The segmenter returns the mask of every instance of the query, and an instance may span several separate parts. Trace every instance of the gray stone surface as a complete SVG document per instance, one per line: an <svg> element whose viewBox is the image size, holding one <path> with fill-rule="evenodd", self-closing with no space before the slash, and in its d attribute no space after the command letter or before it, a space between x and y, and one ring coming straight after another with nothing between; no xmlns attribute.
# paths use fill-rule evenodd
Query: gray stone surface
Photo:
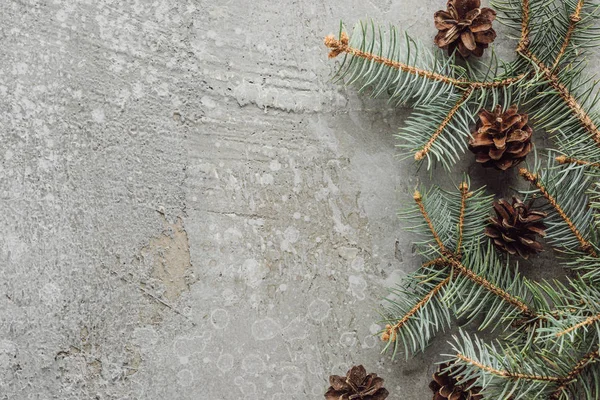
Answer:
<svg viewBox="0 0 600 400"><path fill-rule="evenodd" d="M0 223L0 399L319 399L327 386L326 377L359 362L386 378L391 400L429 399L428 376L446 339L438 339L431 350L406 362L379 354L377 306L384 289L417 266L409 238L394 213L411 199L412 190L428 175L417 176L411 162L400 162L392 136L408 113L334 85L329 80L333 66L321 41L325 35L336 31L340 18L351 24L365 17L398 24L417 36L432 38L431 14L445 3L440 0L365 1L263 0L5 0L0 3Z"/></svg>

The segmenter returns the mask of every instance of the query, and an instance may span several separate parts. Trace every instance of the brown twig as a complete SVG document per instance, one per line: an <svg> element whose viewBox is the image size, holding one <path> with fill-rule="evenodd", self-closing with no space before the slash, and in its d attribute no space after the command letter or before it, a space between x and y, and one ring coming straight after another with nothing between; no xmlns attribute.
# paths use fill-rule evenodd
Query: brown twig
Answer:
<svg viewBox="0 0 600 400"><path fill-rule="evenodd" d="M534 318L538 315L519 299L493 284L484 278L478 275L465 266L460 261L453 259L448 260L448 264L456 268L458 272L473 282L483 287L493 294L501 298L509 304L520 310L523 315L529 318Z"/></svg>
<svg viewBox="0 0 600 400"><path fill-rule="evenodd" d="M529 46L530 42L529 36L530 32L529 22L530 18L530 13L529 0L522 0L522 16L521 33L519 42L517 48L517 52L523 52L527 50Z"/></svg>
<svg viewBox="0 0 600 400"><path fill-rule="evenodd" d="M424 206L422 196L419 191L415 191L413 197L418 206L418 207L430 230L434 238L440 249L443 254L448 252L446 248L434 227L433 223L430 218L429 215Z"/></svg>
<svg viewBox="0 0 600 400"><path fill-rule="evenodd" d="M492 88L507 86L523 79L526 75L524 74L498 81L484 82L477 82L454 78L437 73L412 66L406 64L357 49L349 46L349 39L346 33L343 31L339 40L332 35L327 36L324 41L325 45L330 49L329 58L336 58L340 53L345 53L374 62L388 66L388 67L431 80L441 82L465 89Z"/></svg>
<svg viewBox="0 0 600 400"><path fill-rule="evenodd" d="M463 94L453 107L449 112L446 117L438 127L429 140L420 151L417 152L414 157L417 161L421 160L426 157L435 142L460 108L467 100L470 96L473 90L470 86Z"/></svg>
<svg viewBox="0 0 600 400"><path fill-rule="evenodd" d="M584 0L579 0L577 5L573 13L570 17L569 27L566 34L561 48L558 53L554 63L551 69L554 70L556 69L565 53L570 42L574 31L577 25L581 20L581 12L584 4Z"/></svg>
<svg viewBox="0 0 600 400"><path fill-rule="evenodd" d="M560 163L561 164L572 164L588 166L594 167L596 168L600 168L600 163L582 160L561 155L556 157L556 161Z"/></svg>
<svg viewBox="0 0 600 400"><path fill-rule="evenodd" d="M569 89L563 84L555 73L538 58L528 50L523 50L520 53L535 63L546 79L548 83L558 94L579 120L585 130L587 130L593 140L600 146L600 130L588 114L583 107L571 93Z"/></svg>
<svg viewBox="0 0 600 400"><path fill-rule="evenodd" d="M461 253L461 249L463 238L464 223L466 207L467 199L472 196L472 192L469 192L469 187L466 182L462 182L459 188L461 192L461 206L459 218L458 229L458 240L456 248L456 253L460 258Z"/></svg>
<svg viewBox="0 0 600 400"><path fill-rule="evenodd" d="M583 321L564 330L557 333L556 334L557 337L560 337L570 333L582 327L590 325L594 323L595 322L600 320L600 314L598 314L593 316L589 317Z"/></svg>
<svg viewBox="0 0 600 400"><path fill-rule="evenodd" d="M430 301L430 299L442 290L451 280L451 276L449 276L446 278L437 285L425 296L394 325L393 326L389 325L386 326L386 330L381 336L382 341L395 341L397 336L398 332L411 317L426 304Z"/></svg>
<svg viewBox="0 0 600 400"><path fill-rule="evenodd" d="M562 379L562 382L552 395L551 398L558 399L560 394L567 386L571 382L577 378L589 363L600 358L600 353L597 349L589 353L588 353L581 358L567 376Z"/></svg>
<svg viewBox="0 0 600 400"><path fill-rule="evenodd" d="M556 199L551 195L540 181L538 176L532 173L525 168L521 168L519 172L523 178L536 186L549 203L556 211L560 217L567 225L579 242L582 250L595 257L599 257L598 256L591 243L585 239L566 213L558 203Z"/></svg>
<svg viewBox="0 0 600 400"><path fill-rule="evenodd" d="M480 369L492 374L510 379L518 379L531 380L553 382L561 382L565 378L560 377L546 376L535 375L531 375L516 373L512 373L508 371L504 370L500 370L487 366L460 353L455 356L464 362L468 363L475 366Z"/></svg>

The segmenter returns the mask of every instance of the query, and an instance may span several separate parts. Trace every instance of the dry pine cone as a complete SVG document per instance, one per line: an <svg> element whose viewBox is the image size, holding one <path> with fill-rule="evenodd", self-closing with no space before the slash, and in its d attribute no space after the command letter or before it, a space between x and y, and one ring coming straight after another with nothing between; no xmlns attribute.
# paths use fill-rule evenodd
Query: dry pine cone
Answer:
<svg viewBox="0 0 600 400"><path fill-rule="evenodd" d="M531 210L533 200L526 205L520 199L513 197L512 205L503 199L496 201L493 205L496 217L490 218L490 224L485 230L485 234L493 240L496 246L512 255L517 254L526 259L531 255L537 253L543 249L542 245L536 241L537 235L544 236L546 227L542 221L548 215L544 212Z"/></svg>
<svg viewBox="0 0 600 400"><path fill-rule="evenodd" d="M439 10L434 15L435 26L439 31L434 40L437 46L447 50L450 55L458 48L460 55L466 58L472 55L479 57L483 55L484 50L496 37L496 33L492 27L492 23L496 17L496 12L489 8L480 8L480 0L449 0L447 4L447 11Z"/></svg>
<svg viewBox="0 0 600 400"><path fill-rule="evenodd" d="M330 400L383 400L387 398L389 393L383 386L384 379L373 373L367 375L365 368L361 365L357 366L353 366L347 373L345 377L333 375L329 377L330 385L331 385L325 394L325 399Z"/></svg>
<svg viewBox="0 0 600 400"><path fill-rule="evenodd" d="M478 121L469 143L469 149L476 154L476 161L486 167L493 167L503 171L520 163L532 149L533 145L531 140L533 130L528 124L528 114L518 114L517 105L512 105L506 112L502 113L502 108L499 104L493 113L484 109L480 111Z"/></svg>
<svg viewBox="0 0 600 400"><path fill-rule="evenodd" d="M434 393L433 400L479 400L484 398L480 393L481 389L480 387L471 387L475 380L470 380L464 383L458 384L460 371L461 367L452 366L449 364L441 364L438 368L437 372L433 374L433 379L429 386ZM450 367L449 371L443 372L449 368Z"/></svg>

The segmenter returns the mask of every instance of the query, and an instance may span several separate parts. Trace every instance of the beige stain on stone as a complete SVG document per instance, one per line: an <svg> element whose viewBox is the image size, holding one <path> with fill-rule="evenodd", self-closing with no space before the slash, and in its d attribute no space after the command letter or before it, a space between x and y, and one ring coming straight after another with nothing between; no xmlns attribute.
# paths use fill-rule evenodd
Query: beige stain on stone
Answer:
<svg viewBox="0 0 600 400"><path fill-rule="evenodd" d="M142 249L142 254L144 258L152 260L152 276L160 281L164 284L164 298L170 302L176 301L180 296L182 292L189 290L189 276L191 273L191 263L188 238L187 233L184 228L182 219L178 218L176 222L171 224L165 220L164 225L164 229L161 235L151 239L148 245Z"/></svg>

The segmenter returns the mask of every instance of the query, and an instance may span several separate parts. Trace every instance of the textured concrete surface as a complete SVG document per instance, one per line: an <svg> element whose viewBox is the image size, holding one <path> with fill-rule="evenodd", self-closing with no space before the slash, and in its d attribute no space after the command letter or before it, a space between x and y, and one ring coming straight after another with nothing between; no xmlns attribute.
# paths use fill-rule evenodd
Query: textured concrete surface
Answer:
<svg viewBox="0 0 600 400"><path fill-rule="evenodd" d="M385 288L416 267L410 241L395 215L420 180L410 162L399 162L392 135L409 111L390 108L384 101L370 100L328 82L334 63L327 60L321 38L336 31L340 19L352 23L366 17L398 24L419 37L432 37L431 14L444 5L442 0L363 1L265 0L5 0L0 3L0 187L0 387L1 399L319 399L327 386L327 376L359 362L385 378L393 399L429 399L428 376L446 339L440 338L430 351L411 360L394 362L379 353L377 306Z"/></svg>

